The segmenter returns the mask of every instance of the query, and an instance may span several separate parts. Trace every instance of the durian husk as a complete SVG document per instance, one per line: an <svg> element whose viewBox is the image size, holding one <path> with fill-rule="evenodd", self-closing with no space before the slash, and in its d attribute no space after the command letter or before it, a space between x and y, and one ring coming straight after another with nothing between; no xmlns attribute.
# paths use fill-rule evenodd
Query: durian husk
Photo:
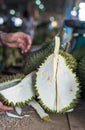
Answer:
<svg viewBox="0 0 85 130"><path fill-rule="evenodd" d="M24 57L26 57L23 64L23 70L22 71L25 75L33 71L37 70L37 69L44 59L52 53L54 49L54 41L50 41L52 42L47 43L43 46L42 47L42 48L34 52L33 52L26 54L26 56Z"/></svg>
<svg viewBox="0 0 85 130"><path fill-rule="evenodd" d="M77 72L78 70L77 75L78 75L81 86L81 96L84 100L85 98L85 55L80 61L78 65Z"/></svg>
<svg viewBox="0 0 85 130"><path fill-rule="evenodd" d="M72 55L79 63L81 59L83 59L81 58L85 56L85 45L82 45L76 49L72 52Z"/></svg>
<svg viewBox="0 0 85 130"><path fill-rule="evenodd" d="M17 84L13 85L12 86L13 82L10 82L8 85L7 83L8 87L5 85L7 87L1 90L0 91L0 98L4 104L10 105L13 106L22 106L29 103L35 96L33 89L33 82L35 74L35 72L33 72L25 76L22 80L17 83L16 81L13 81ZM4 83L0 84L4 86ZM5 83L6 85L6 82Z"/></svg>

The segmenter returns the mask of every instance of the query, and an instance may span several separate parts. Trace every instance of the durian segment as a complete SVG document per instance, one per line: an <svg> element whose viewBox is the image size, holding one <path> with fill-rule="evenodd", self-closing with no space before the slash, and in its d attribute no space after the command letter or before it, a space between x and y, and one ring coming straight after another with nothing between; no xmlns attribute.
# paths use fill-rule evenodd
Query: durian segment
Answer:
<svg viewBox="0 0 85 130"><path fill-rule="evenodd" d="M55 80L57 68L57 63L58 55L59 51L60 41L59 37L55 37L55 45L54 54L53 52L50 56L49 55L45 61L40 67L37 73L36 82L35 88L36 92L36 96L37 95L40 102L44 108L51 111L56 111L57 109L57 107L56 104L57 106L56 97L57 99L56 90L57 92L56 87L56 80Z"/></svg>
<svg viewBox="0 0 85 130"><path fill-rule="evenodd" d="M74 107L76 103L78 96L77 98L77 94L79 90L79 83L77 82L77 78L75 74L76 73L73 73L71 69L67 66L65 59L60 55L59 54L59 58L58 67L56 81L57 79L57 112L64 112Z"/></svg>
<svg viewBox="0 0 85 130"><path fill-rule="evenodd" d="M34 98L33 83L33 79L35 72L33 72L28 75L22 80L21 79L21 83L20 81L19 83L12 87L12 86L8 88L1 91L0 92L0 97L3 101L4 102L7 104L15 106L21 105L25 105L24 104L29 102L32 98L33 96Z"/></svg>
<svg viewBox="0 0 85 130"><path fill-rule="evenodd" d="M37 73L36 82L36 93L38 93L38 99L40 99L40 101L45 109L45 106L47 110L49 107L49 110L54 111L56 111L56 91L55 84L54 86L55 81L53 73L53 68L52 70L53 66L53 55L50 55L45 62L45 63L42 64L42 67L41 65Z"/></svg>

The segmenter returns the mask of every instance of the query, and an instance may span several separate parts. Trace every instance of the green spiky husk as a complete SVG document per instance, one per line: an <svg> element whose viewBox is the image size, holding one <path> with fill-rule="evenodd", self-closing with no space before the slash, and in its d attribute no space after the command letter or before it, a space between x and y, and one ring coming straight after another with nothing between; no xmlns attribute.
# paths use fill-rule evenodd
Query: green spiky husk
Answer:
<svg viewBox="0 0 85 130"><path fill-rule="evenodd" d="M25 61L23 65L23 73L26 74L27 74L37 69L39 66L46 58L47 57L54 51L54 41L53 41L49 43L45 43L47 44L45 45L39 50L35 52L30 52L32 53L27 54ZM69 54L65 53L64 51L60 50L60 54L64 56L66 59L68 63L68 66L70 63L70 68L74 68L75 70L76 63L75 59Z"/></svg>
<svg viewBox="0 0 85 130"><path fill-rule="evenodd" d="M34 99L34 97L33 95L30 99L23 101L25 102L17 102L15 105L13 102L9 102L9 100L7 100L0 92L0 98L3 103L3 104L14 107L17 106L21 106L28 105L29 102Z"/></svg>
<svg viewBox="0 0 85 130"><path fill-rule="evenodd" d="M73 57L79 62L82 58L83 57L85 56L85 45L82 45L76 49L72 52Z"/></svg>
<svg viewBox="0 0 85 130"><path fill-rule="evenodd" d="M11 75L4 77L0 79L0 84L7 82L7 81L11 81L16 79L20 79L20 80L24 78L24 74L22 72L21 74Z"/></svg>
<svg viewBox="0 0 85 130"><path fill-rule="evenodd" d="M61 50L60 49L59 54L64 57L67 65L70 69L72 69L73 72L76 71L77 65L77 61L76 60L72 55Z"/></svg>
<svg viewBox="0 0 85 130"><path fill-rule="evenodd" d="M83 87L84 85L85 87L85 55L81 60L78 65L78 74L80 81Z"/></svg>
<svg viewBox="0 0 85 130"><path fill-rule="evenodd" d="M33 52L29 54L27 54L25 61L23 65L23 73L25 74L29 74L31 72L36 70L45 58L46 57L48 56L53 52L54 48L54 42L53 41L50 43L46 43L46 45L45 45L39 50L35 52Z"/></svg>
<svg viewBox="0 0 85 130"><path fill-rule="evenodd" d="M77 74L79 78L81 86L81 95L85 100L85 55L80 61L78 65L78 69L76 70L78 70Z"/></svg>

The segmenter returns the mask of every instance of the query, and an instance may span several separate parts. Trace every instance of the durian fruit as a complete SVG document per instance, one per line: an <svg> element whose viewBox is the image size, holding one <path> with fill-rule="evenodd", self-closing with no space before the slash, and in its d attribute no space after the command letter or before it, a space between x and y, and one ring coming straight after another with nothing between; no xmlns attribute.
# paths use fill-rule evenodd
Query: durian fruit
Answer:
<svg viewBox="0 0 85 130"><path fill-rule="evenodd" d="M69 66L68 63L70 63L66 61L68 61L66 57L65 59L65 54L64 57L62 52L62 56L59 52L60 45L60 41L59 37L55 37L55 44L53 53L52 53L43 61L42 62L38 69L36 73L35 94L36 93L37 98L42 106L43 106L43 108L49 111L56 112L65 112L70 109L74 109L73 108L76 104L78 102L79 94L79 84L75 73L72 68L71 63ZM73 67L74 69L74 64Z"/></svg>
<svg viewBox="0 0 85 130"><path fill-rule="evenodd" d="M59 54L65 58L66 62L66 64L70 67L68 68L72 69L73 72L76 72L77 66L77 62L75 58L70 54L65 52L66 51L60 50L59 49Z"/></svg>
<svg viewBox="0 0 85 130"><path fill-rule="evenodd" d="M72 52L73 57L79 62L81 59L81 58L85 56L85 45L82 45L76 49Z"/></svg>
<svg viewBox="0 0 85 130"><path fill-rule="evenodd" d="M81 85L81 89L82 93L81 93L83 98L85 99L85 55L80 61L78 65L78 74L77 72Z"/></svg>
<svg viewBox="0 0 85 130"><path fill-rule="evenodd" d="M23 65L23 70L22 71L25 75L32 72L33 71L34 71L38 68L40 64L45 58L46 57L51 53L53 52L54 48L54 41L52 41L50 42L45 44L41 47L42 48L34 52L29 52L31 53L26 54L25 59Z"/></svg>
<svg viewBox="0 0 85 130"><path fill-rule="evenodd" d="M33 72L31 73L26 76L21 80L16 79L14 80L9 81L1 83L0 84L0 98L5 104L13 106L20 106L26 104L28 104L29 101L32 100L33 96L34 97L33 85L33 81L35 76L35 72Z"/></svg>
<svg viewBox="0 0 85 130"><path fill-rule="evenodd" d="M0 79L0 90L4 89L5 87L5 90L8 86L9 88L8 83L10 85L11 84L15 84L23 79L25 75L21 73L19 74L13 75L9 75L8 77L8 75L1 78ZM3 85L4 83L4 87Z"/></svg>
<svg viewBox="0 0 85 130"><path fill-rule="evenodd" d="M54 39L53 41L46 43L44 43L42 47L40 47L42 48L34 52L28 53L25 57L24 63L23 66L23 73L26 74L27 74L33 71L37 70L37 69L44 59L50 55L52 53L53 53L55 45L54 43ZM72 55L66 53L64 52L63 54L63 52L60 48L59 53L62 54L67 60L69 66L70 64L70 67L74 67L75 70L76 68L76 62Z"/></svg>

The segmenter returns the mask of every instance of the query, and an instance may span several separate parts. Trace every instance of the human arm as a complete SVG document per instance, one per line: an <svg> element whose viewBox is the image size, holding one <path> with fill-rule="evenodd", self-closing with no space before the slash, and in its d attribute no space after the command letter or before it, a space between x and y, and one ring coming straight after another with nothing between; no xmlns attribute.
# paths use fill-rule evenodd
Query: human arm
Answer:
<svg viewBox="0 0 85 130"><path fill-rule="evenodd" d="M0 41L1 45L3 45L13 48L20 48L22 52L22 53L26 53L30 48L32 43L30 36L22 32L9 33L5 33L1 31L0 32Z"/></svg>

